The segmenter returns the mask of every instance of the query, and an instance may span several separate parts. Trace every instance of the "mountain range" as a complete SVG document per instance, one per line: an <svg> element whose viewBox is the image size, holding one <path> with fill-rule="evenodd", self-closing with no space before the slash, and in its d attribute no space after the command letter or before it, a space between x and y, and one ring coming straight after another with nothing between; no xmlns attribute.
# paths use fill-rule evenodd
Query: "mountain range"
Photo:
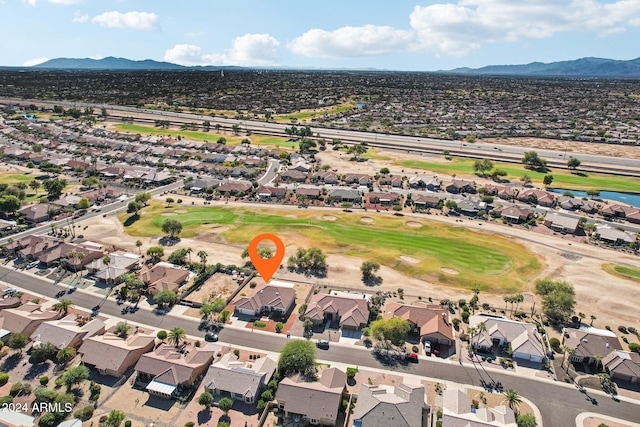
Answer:
<svg viewBox="0 0 640 427"><path fill-rule="evenodd" d="M560 77L640 77L640 58L629 60L618 60L599 58L579 58L581 59L548 63L535 62L519 65L492 65L474 69L468 67L436 71L438 73L485 76L517 76ZM186 70L190 69L203 70L238 69L244 67L224 66L201 66L189 67L167 62L162 62L148 59L139 61L123 58L108 57L101 59L79 58L62 58L52 59L32 67L36 69L95 70ZM285 70L287 67L278 67Z"/></svg>

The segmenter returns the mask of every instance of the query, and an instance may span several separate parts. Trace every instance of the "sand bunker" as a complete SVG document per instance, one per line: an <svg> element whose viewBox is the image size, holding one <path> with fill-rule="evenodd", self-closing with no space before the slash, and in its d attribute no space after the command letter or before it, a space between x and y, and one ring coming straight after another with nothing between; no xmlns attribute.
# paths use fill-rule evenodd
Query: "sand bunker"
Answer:
<svg viewBox="0 0 640 427"><path fill-rule="evenodd" d="M444 273L454 275L458 275L459 273L459 272L453 269L445 267L441 267L440 270Z"/></svg>
<svg viewBox="0 0 640 427"><path fill-rule="evenodd" d="M402 255L398 257L403 261L414 264L416 264L420 262L421 261L417 259L409 256L403 255Z"/></svg>
<svg viewBox="0 0 640 427"><path fill-rule="evenodd" d="M176 213L187 213L188 211L184 209L179 209L174 211Z"/></svg>
<svg viewBox="0 0 640 427"><path fill-rule="evenodd" d="M330 215L326 215L322 218L325 220L330 221L335 221L336 219L336 217Z"/></svg>
<svg viewBox="0 0 640 427"><path fill-rule="evenodd" d="M369 224L374 222L373 218L369 217L361 217L361 221L365 223L367 223Z"/></svg>
<svg viewBox="0 0 640 427"><path fill-rule="evenodd" d="M177 214L175 213L170 212L168 213L162 213L161 216L173 216Z"/></svg>
<svg viewBox="0 0 640 427"><path fill-rule="evenodd" d="M414 221L409 221L405 224L409 227L417 228L422 227L422 224L418 222Z"/></svg>

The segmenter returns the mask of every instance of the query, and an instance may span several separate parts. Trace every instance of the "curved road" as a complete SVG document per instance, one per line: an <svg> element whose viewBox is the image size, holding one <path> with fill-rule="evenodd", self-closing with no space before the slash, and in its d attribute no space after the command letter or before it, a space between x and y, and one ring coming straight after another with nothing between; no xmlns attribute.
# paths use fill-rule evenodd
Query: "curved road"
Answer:
<svg viewBox="0 0 640 427"><path fill-rule="evenodd" d="M598 406L592 405L576 388L564 384L509 375L489 370L492 379L502 382L505 389L514 389L537 405L541 412L545 426L551 427L575 425L575 418L580 412L591 411L601 413L626 420L640 423L640 406L623 401L615 402L611 398L595 395L598 401ZM369 350L357 347L338 345L334 345L319 354L319 359L357 366L391 370L479 386L480 374L469 364L461 365L444 361L427 360L421 359L419 364L399 365L391 367L384 365L374 358ZM78 306L86 308L101 305L100 312L157 328L170 329L176 327L182 328L190 335L199 336L203 334L198 328L199 323L198 319L162 313L158 314L143 308L132 314L121 315L122 306L117 305L115 301L87 291L80 290L64 296ZM287 340L285 336L252 332L247 330L228 327L219 332L220 340L227 343L274 352L278 352ZM68 288L30 274L23 274L5 266L0 266L0 280L15 286L53 298L57 292Z"/></svg>

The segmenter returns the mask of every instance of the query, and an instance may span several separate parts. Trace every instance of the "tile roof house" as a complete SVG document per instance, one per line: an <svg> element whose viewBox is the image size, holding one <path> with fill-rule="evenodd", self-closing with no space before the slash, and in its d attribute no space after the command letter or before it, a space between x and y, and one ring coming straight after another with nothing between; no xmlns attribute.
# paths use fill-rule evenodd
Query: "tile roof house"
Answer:
<svg viewBox="0 0 640 427"><path fill-rule="evenodd" d="M95 335L104 333L105 329L105 324L100 318L94 318L90 321L83 324L79 320L75 314L70 314L61 319L46 321L40 324L30 336L31 340L35 342L48 342L54 345L59 349L67 347L79 348L83 341Z"/></svg>
<svg viewBox="0 0 640 427"><path fill-rule="evenodd" d="M505 347L510 346L514 358L540 363L544 362L546 355L545 349L541 338L535 325L530 323L522 322L499 317L480 315L473 315L469 320L470 326L477 327L480 323L484 323L485 331L478 332L470 342L475 348L486 349L492 349L494 345Z"/></svg>
<svg viewBox="0 0 640 427"><path fill-rule="evenodd" d="M260 186L256 189L256 193L260 199L282 198L286 196L287 189L283 187Z"/></svg>
<svg viewBox="0 0 640 427"><path fill-rule="evenodd" d="M613 351L621 351L622 347L615 333L607 330L601 330L591 327L585 327L580 329L570 328L563 329L562 344L575 350L570 358L572 362L592 364L597 363L599 358L603 358L608 355Z"/></svg>
<svg viewBox="0 0 640 427"><path fill-rule="evenodd" d="M307 173L294 169L288 169L288 170L280 174L280 178L282 181L289 182L305 182L307 177Z"/></svg>
<svg viewBox="0 0 640 427"><path fill-rule="evenodd" d="M424 425L423 421L427 413L427 406L425 402L425 393L424 386L414 386L402 384L396 387L381 385L362 384L359 390L357 404L353 413L353 425L361 427L411 427Z"/></svg>
<svg viewBox="0 0 640 427"><path fill-rule="evenodd" d="M319 188L298 187L295 191L296 195L296 197L305 196L310 199L316 199L320 197L321 192Z"/></svg>
<svg viewBox="0 0 640 427"><path fill-rule="evenodd" d="M441 200L438 196L433 195L421 194L413 194L411 199L417 209L436 208L440 206Z"/></svg>
<svg viewBox="0 0 640 427"><path fill-rule="evenodd" d="M310 319L314 324L318 325L330 322L337 324L343 329L358 330L367 325L370 313L368 302L362 294L354 294L342 293L338 295L332 295L319 293L312 296L308 304L306 312L302 316L303 319Z"/></svg>
<svg viewBox="0 0 640 427"><path fill-rule="evenodd" d="M219 395L222 393L227 393L234 399L238 399L250 404L255 403L262 391L269 382L277 366L277 362L269 357L260 358L251 362L239 362L237 357L232 353L227 353L221 359L210 366L203 381L206 390L215 395Z"/></svg>
<svg viewBox="0 0 640 427"><path fill-rule="evenodd" d="M617 379L634 383L640 382L640 354L633 352L617 351L613 351L601 360L605 371L610 375L612 379Z"/></svg>
<svg viewBox="0 0 640 427"><path fill-rule="evenodd" d="M409 177L408 182L410 188L417 189L426 189L432 191L436 191L440 190L441 186L441 182L436 176L424 175L416 175Z"/></svg>
<svg viewBox="0 0 640 427"><path fill-rule="evenodd" d="M49 212L50 206L47 204L41 203L28 206L18 211L18 214L22 215L28 223L39 223L45 221L49 219Z"/></svg>
<svg viewBox="0 0 640 427"><path fill-rule="evenodd" d="M217 191L224 195L234 195L250 191L252 187L251 183L236 181L230 181L222 183L217 187Z"/></svg>
<svg viewBox="0 0 640 427"><path fill-rule="evenodd" d="M20 306L22 303L21 298L9 296L4 298L0 299L0 311L6 309L16 308Z"/></svg>
<svg viewBox="0 0 640 427"><path fill-rule="evenodd" d="M604 206L601 211L602 215L609 217L624 218L628 218L630 215L632 218L640 212L640 208L637 207L615 204Z"/></svg>
<svg viewBox="0 0 640 427"><path fill-rule="evenodd" d="M472 181L459 180L455 179L449 183L445 188L447 192L454 194L463 193L476 193L476 183Z"/></svg>
<svg viewBox="0 0 640 427"><path fill-rule="evenodd" d="M295 304L296 293L292 284L278 283L279 282L262 284L257 286L250 295L238 299L234 304L236 313L252 316L256 316L262 313L268 313L277 312L283 315L289 312Z"/></svg>
<svg viewBox="0 0 640 427"><path fill-rule="evenodd" d="M528 208L524 208L515 206L509 206L502 205L495 207L492 211L492 216L500 217L509 222L517 224L522 223L527 221L534 216L534 211Z"/></svg>
<svg viewBox="0 0 640 427"><path fill-rule="evenodd" d="M21 333L28 336L32 334L41 323L59 318L60 314L54 311L41 311L40 305L32 303L27 303L19 307L11 309L5 309L0 312L0 328L8 330L14 333Z"/></svg>
<svg viewBox="0 0 640 427"><path fill-rule="evenodd" d="M138 255L130 253L111 253L109 256L109 263L105 265L104 257L96 259L87 265L90 274L92 274L97 278L109 284L119 283L121 280L121 276L134 270L138 267L139 259Z"/></svg>
<svg viewBox="0 0 640 427"><path fill-rule="evenodd" d="M75 244L63 242L58 245L52 247L47 250L40 253L36 258L48 266L55 262L60 262L69 268L73 269L74 271L83 269L87 264L96 259L103 257L104 253L102 251L79 244ZM72 257L72 253L82 254L82 257Z"/></svg>
<svg viewBox="0 0 640 427"><path fill-rule="evenodd" d="M159 263L150 268L146 268L140 271L139 277L147 286L147 290L152 296L164 290L170 290L175 292L179 289L180 285L188 279L189 275L189 271L185 269L175 268L165 263Z"/></svg>
<svg viewBox="0 0 640 427"><path fill-rule="evenodd" d="M422 341L427 340L436 343L451 345L454 339L452 325L448 319L448 310L444 310L436 306L422 306L408 305L400 303L388 303L382 318L387 319L395 317L407 320L411 326L412 330L417 333Z"/></svg>
<svg viewBox="0 0 640 427"><path fill-rule="evenodd" d="M522 202L540 205L540 206L551 207L555 206L556 198L554 194L549 192L540 190L532 189L525 189L518 194L517 199Z"/></svg>
<svg viewBox="0 0 640 427"><path fill-rule="evenodd" d="M392 205L399 202L402 196L400 194L393 192L370 192L365 195L369 203L374 204L388 205Z"/></svg>
<svg viewBox="0 0 640 427"><path fill-rule="evenodd" d="M465 391L455 388L451 388L444 390L442 397L443 417L442 422L442 426L453 427L517 427L516 418L514 412L508 407L503 405L487 408L482 408L472 411L472 400Z"/></svg>
<svg viewBox="0 0 640 427"><path fill-rule="evenodd" d="M632 234L626 231L619 230L606 225L596 225L595 234L594 232L595 237L601 241L611 244L616 245L625 245L632 244L636 241L636 237Z"/></svg>
<svg viewBox="0 0 640 427"><path fill-rule="evenodd" d="M344 182L348 184L357 184L361 186L365 186L369 184L371 180L370 176L366 174L358 174L352 173L350 174L346 174L344 178Z"/></svg>
<svg viewBox="0 0 640 427"><path fill-rule="evenodd" d="M28 235L12 242L4 245L4 249L17 254L22 257L29 259L34 259L41 254L41 253L62 243L62 240L49 236Z"/></svg>
<svg viewBox="0 0 640 427"><path fill-rule="evenodd" d="M346 374L336 368L331 368L323 371L319 380L311 382L305 381L304 377L298 375L286 378L279 383L275 398L275 402L287 417L299 417L313 425L335 425L346 386Z"/></svg>
<svg viewBox="0 0 640 427"><path fill-rule="evenodd" d="M178 349L168 344L161 344L152 352L143 354L140 358L135 367L137 374L136 380L144 382L150 381L146 386L146 390L152 394L167 398L175 397L185 388L192 388L203 375L211 363L216 353L220 350L219 346L208 344L200 348L194 348L187 351Z"/></svg>
<svg viewBox="0 0 640 427"><path fill-rule="evenodd" d="M155 343L155 337L150 335L134 334L128 336L124 339L112 333L108 332L103 335L99 335L90 337L85 340L77 352L81 354L81 359L84 364L91 366L98 370L101 374L119 377L123 375L127 369L134 365L143 354L153 350Z"/></svg>
<svg viewBox="0 0 640 427"><path fill-rule="evenodd" d="M329 193L329 197L333 200L339 202L343 202L362 203L362 195L359 190L351 189L332 189Z"/></svg>

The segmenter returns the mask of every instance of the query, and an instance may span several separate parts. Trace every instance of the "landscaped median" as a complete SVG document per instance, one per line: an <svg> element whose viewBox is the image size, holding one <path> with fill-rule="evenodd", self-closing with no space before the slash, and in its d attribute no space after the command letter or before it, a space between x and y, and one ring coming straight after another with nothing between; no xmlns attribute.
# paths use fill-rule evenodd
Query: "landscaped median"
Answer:
<svg viewBox="0 0 640 427"><path fill-rule="evenodd" d="M286 243L295 244L301 241L312 241L313 245L331 254L342 254L375 261L400 271L409 276L443 284L471 289L475 286L486 292L520 292L532 277L543 268L539 258L520 244L500 235L475 231L425 219L408 221L405 217L332 212L331 221L315 211L288 210L217 207L168 206L159 202L153 202L140 212L140 216L136 219L125 213L118 216L130 236L151 236L162 235L162 223L170 217L183 224L182 236L196 239L213 227L219 228L219 234L227 243L240 246L247 245L253 237L266 231L279 235Z"/></svg>

